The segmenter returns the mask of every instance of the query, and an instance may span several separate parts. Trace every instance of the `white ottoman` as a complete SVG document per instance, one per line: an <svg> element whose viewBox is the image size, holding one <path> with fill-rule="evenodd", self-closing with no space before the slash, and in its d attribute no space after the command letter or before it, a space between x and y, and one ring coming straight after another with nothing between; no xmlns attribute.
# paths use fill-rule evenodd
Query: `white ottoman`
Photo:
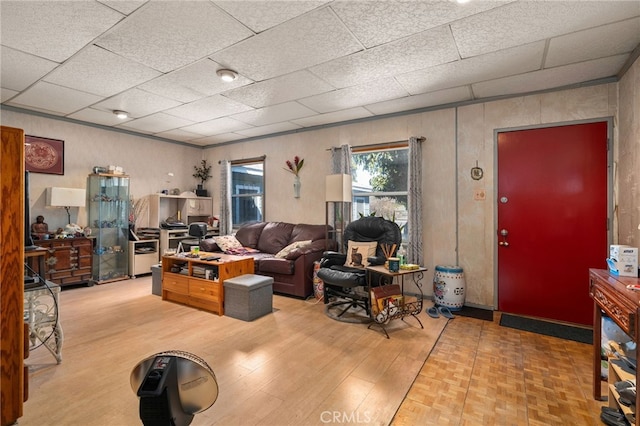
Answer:
<svg viewBox="0 0 640 426"><path fill-rule="evenodd" d="M265 276L250 274L245 274L224 281L224 310L225 315L238 319L246 321L251 321L272 312L273 278Z"/></svg>

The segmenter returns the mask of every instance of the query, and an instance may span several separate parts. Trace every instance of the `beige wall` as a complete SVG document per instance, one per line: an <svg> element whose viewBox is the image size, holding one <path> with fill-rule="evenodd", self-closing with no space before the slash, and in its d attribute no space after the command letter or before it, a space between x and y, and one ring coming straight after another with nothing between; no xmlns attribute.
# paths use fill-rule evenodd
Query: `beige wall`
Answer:
<svg viewBox="0 0 640 426"><path fill-rule="evenodd" d="M121 165L131 176L131 188L135 198L169 187L191 190L197 182L190 176L201 157L214 164L213 177L205 186L214 195L214 211L218 211L219 159L235 160L265 155L266 202L265 219L272 221L325 223L324 178L330 171L330 147L348 143L354 146L403 140L411 136L426 136L423 148L423 212L425 264L429 269L422 282L425 293L430 295L434 266L440 264L458 264L464 268L467 284L467 303L477 306L495 307L495 262L497 245L495 226L495 130L614 117L614 150L618 169L619 231L613 238L627 244L639 245L640 129L640 65L638 60L620 82L527 96L357 123L205 149L192 148L14 112L3 111L2 124L22 128L29 134L66 140L65 176L33 175L33 213L40 214L44 208L43 190L48 186L83 187L93 165ZM286 160L291 160L296 154L306 161L300 174L302 183L301 198L293 198L293 176L283 169ZM470 170L477 162L484 170L484 178L479 181L471 180ZM67 218L64 213L44 211L45 216L61 224ZM476 201L472 196L477 188L486 191L486 201ZM166 183L168 172L174 172L173 182ZM79 224L87 214L80 208Z"/></svg>
<svg viewBox="0 0 640 426"><path fill-rule="evenodd" d="M640 247L640 58L625 74L618 85L619 91L619 113L617 131L619 144L618 142L615 158L617 173L617 213L618 229L616 242L636 247Z"/></svg>
<svg viewBox="0 0 640 426"><path fill-rule="evenodd" d="M47 187L86 188L87 178L94 166L106 166L111 165L122 166L126 174L130 175L130 193L136 199L147 194L170 188L177 187L183 190L193 190L197 182L192 176L193 166L199 162L203 152L202 149L176 144L159 142L148 138L104 130L94 127L3 110L1 118L1 124L24 129L24 134L64 140L65 150L65 166L64 175L56 175L32 173L30 180L30 198L32 209L32 219L42 213L51 231L68 224L65 209L45 207L45 192ZM87 225L87 212L85 208L71 208L71 221L83 225ZM175 175L171 182L167 182L169 171Z"/></svg>

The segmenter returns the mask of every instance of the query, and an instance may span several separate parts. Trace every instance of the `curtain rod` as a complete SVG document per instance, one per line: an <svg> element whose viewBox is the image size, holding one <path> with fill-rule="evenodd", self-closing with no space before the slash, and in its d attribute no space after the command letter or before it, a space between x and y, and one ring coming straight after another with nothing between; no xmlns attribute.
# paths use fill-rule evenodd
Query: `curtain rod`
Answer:
<svg viewBox="0 0 640 426"><path fill-rule="evenodd" d="M266 155L262 155L262 156L237 160L230 160L231 163L235 165L240 164L250 163L254 162L263 161L266 159ZM219 163L217 164L221 164L221 160L217 162Z"/></svg>
<svg viewBox="0 0 640 426"><path fill-rule="evenodd" d="M363 145L352 147L352 151L356 151L356 152L360 151L369 150L374 148L376 149L385 148L391 148L401 146L408 144L408 139L406 140L402 140L389 142L385 142L374 144ZM419 137L416 139L420 142L423 142L427 139L424 137ZM341 147L332 147L325 150L330 151L334 149L338 149Z"/></svg>

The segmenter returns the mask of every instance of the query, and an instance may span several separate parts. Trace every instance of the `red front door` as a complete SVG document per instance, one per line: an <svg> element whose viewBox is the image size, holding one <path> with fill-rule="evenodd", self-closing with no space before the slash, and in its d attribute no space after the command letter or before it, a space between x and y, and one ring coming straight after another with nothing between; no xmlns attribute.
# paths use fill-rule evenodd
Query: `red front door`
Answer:
<svg viewBox="0 0 640 426"><path fill-rule="evenodd" d="M503 312L588 325L592 323L593 305L588 292L588 268L606 268L605 260L608 255L607 218L607 122L594 123L498 133L498 236L498 309Z"/></svg>

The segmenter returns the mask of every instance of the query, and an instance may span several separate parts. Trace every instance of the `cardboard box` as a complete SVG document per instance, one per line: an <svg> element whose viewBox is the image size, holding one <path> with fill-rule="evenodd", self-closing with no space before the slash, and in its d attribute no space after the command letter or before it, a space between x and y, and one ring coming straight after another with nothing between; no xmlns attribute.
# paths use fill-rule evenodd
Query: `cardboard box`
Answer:
<svg viewBox="0 0 640 426"><path fill-rule="evenodd" d="M625 245L610 245L610 260L614 269L617 270L617 275L621 276L638 277L638 248ZM611 272L616 273L613 269Z"/></svg>

